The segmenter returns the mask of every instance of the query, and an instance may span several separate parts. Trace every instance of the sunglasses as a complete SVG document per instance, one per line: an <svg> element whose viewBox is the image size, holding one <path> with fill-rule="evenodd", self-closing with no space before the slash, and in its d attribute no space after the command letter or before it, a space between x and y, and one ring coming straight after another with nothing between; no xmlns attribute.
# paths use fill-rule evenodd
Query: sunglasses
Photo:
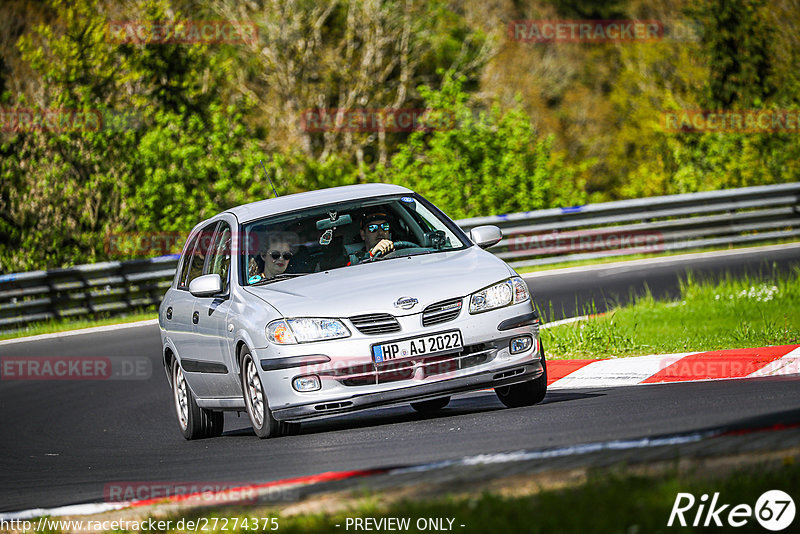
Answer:
<svg viewBox="0 0 800 534"><path fill-rule="evenodd" d="M292 258L293 254L290 252L286 252L282 253L276 250L268 252L262 252L262 255L269 255L274 260L278 260L282 256L284 260L288 261Z"/></svg>
<svg viewBox="0 0 800 534"><path fill-rule="evenodd" d="M379 227L380 228L384 231L389 231L390 229L390 223L386 222L379 224L375 223L367 225L367 230L372 233L377 232Z"/></svg>

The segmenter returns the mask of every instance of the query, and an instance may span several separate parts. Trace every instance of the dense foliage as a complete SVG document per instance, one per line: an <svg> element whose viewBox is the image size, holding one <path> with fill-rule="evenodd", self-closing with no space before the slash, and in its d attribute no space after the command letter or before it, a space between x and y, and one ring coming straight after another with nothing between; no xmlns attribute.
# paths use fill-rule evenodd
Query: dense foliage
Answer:
<svg viewBox="0 0 800 534"><path fill-rule="evenodd" d="M664 128L663 112L686 110L798 110L800 94L800 5L790 0L703 0L695 2L620 0L603 4L556 0L494 3L408 0L368 1L261 0L253 2L194 0L51 0L43 4L9 0L0 6L0 103L1 111L28 110L34 115L56 110L69 120L56 126L18 128L18 113L4 113L0 138L0 272L50 268L122 257L106 246L109 234L137 232L187 232L195 222L230 206L271 196L262 161L280 194L369 181L393 182L419 190L455 218L496 214L597 201L799 180L800 142L796 133L719 133L677 132ZM637 19L658 21L665 31L657 41L531 43L513 39L508 31L511 20ZM192 43L121 42L112 38L111 26L120 21L178 25L200 20L237 21L257 29L257 39L242 42ZM419 120L419 129L308 128L307 114L343 110L413 111Z"/></svg>

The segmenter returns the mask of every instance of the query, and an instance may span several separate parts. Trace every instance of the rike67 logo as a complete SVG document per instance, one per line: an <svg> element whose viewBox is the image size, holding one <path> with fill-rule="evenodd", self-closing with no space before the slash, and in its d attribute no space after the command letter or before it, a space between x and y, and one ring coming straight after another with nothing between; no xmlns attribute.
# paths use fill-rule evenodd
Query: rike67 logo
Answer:
<svg viewBox="0 0 800 534"><path fill-rule="evenodd" d="M703 494L698 501L692 493L677 493L670 515L666 526L719 527L727 526L737 528L747 525L754 519L765 529L772 531L782 531L791 525L795 517L796 510L794 501L791 496L781 490L768 490L757 499L754 508L747 504L728 505L721 501L719 492L714 493L709 502L709 494Z"/></svg>

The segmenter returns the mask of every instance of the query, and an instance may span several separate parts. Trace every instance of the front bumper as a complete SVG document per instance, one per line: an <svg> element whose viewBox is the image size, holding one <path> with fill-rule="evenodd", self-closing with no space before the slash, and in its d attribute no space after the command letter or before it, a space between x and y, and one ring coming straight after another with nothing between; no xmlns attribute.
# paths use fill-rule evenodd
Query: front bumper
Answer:
<svg viewBox="0 0 800 534"><path fill-rule="evenodd" d="M457 320L426 329L429 333L457 329L462 332L464 347L460 350L381 363L372 362L369 345L422 333L414 323L419 317L398 317L403 332L383 335L353 335L352 339L284 347L270 347L255 350L254 355L260 363L259 371L269 398L269 405L274 417L281 421L297 421L350 412L372 407L413 402L465 392L508 385L535 379L543 374L538 336L538 319L530 304L522 304L475 317L467 315ZM291 387L295 378L314 375L321 381L321 389L307 392L297 392ZM510 340L521 336L534 338L533 346L521 353L510 353Z"/></svg>
<svg viewBox="0 0 800 534"><path fill-rule="evenodd" d="M541 359L500 369L495 369L463 377L380 392L353 395L352 397L329 402L316 403L272 410L273 416L277 421L298 421L330 415L339 414L375 407L426 400L448 395L510 385L538 378L544 373Z"/></svg>

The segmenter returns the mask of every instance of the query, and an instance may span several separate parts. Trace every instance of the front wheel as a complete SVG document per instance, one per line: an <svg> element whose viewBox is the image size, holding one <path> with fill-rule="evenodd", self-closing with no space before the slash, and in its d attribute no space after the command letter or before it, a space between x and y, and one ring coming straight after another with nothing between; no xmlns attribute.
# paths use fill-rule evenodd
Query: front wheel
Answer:
<svg viewBox="0 0 800 534"><path fill-rule="evenodd" d="M175 359L172 365L172 384L174 403L180 429L185 439L190 440L208 437L217 437L222 434L224 425L224 413L217 411L213 411L201 408L197 404L194 395L186 382L180 363Z"/></svg>
<svg viewBox="0 0 800 534"><path fill-rule="evenodd" d="M254 360L251 354L245 349L242 360L242 388L248 415L256 435L261 439L278 436L281 429L280 423L274 419L268 405L267 397Z"/></svg>
<svg viewBox="0 0 800 534"><path fill-rule="evenodd" d="M543 369L543 374L536 379L521 383L508 386L496 387L495 392L500 401L507 407L511 408L529 406L537 404L543 400L546 394L547 386L547 372L544 352L540 343L541 362Z"/></svg>

